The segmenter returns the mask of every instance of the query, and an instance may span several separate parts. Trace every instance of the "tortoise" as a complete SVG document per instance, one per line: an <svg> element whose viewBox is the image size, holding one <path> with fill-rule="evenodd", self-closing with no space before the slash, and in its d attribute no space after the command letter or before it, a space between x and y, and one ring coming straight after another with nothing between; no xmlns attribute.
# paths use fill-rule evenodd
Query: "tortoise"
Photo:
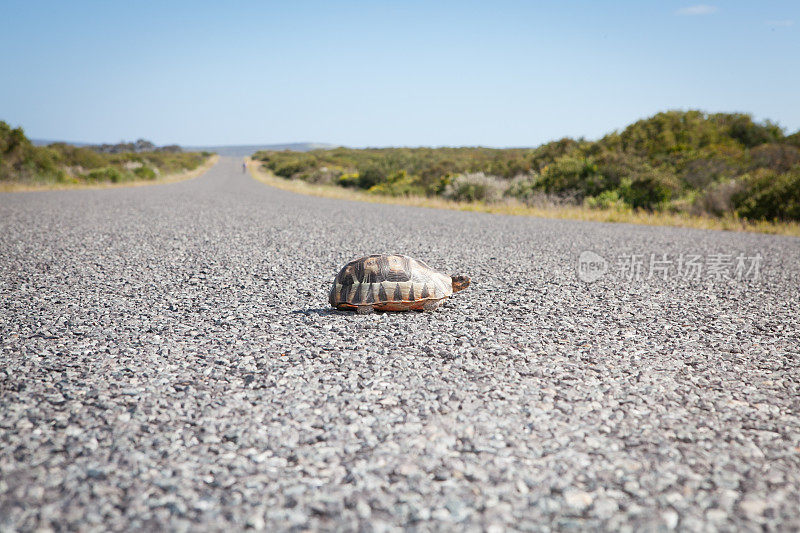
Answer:
<svg viewBox="0 0 800 533"><path fill-rule="evenodd" d="M394 254L373 254L352 261L343 267L334 280L329 296L331 306L341 310L353 310L363 315L375 311L401 311L414 310L433 311L447 298L454 293L467 288L470 283L470 277L463 275L449 276L433 269L424 262L404 255Z"/></svg>

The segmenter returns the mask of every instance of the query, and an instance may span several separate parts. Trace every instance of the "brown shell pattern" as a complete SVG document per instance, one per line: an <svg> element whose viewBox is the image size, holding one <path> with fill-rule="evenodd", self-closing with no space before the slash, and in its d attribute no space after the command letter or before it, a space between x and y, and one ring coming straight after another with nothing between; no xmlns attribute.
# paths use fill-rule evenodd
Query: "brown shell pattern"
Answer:
<svg viewBox="0 0 800 533"><path fill-rule="evenodd" d="M353 309L363 305L371 305L378 310L401 310L420 309L428 300L439 300L452 296L452 283L450 277L432 269L425 263L403 255L380 254L363 257L346 264L336 277L329 295L329 301L332 306L341 309Z"/></svg>

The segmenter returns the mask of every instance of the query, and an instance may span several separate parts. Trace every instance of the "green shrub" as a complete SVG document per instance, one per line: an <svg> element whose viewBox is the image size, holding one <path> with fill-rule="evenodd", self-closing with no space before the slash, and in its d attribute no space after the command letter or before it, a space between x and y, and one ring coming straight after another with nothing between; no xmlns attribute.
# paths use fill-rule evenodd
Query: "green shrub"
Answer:
<svg viewBox="0 0 800 533"><path fill-rule="evenodd" d="M597 164L588 159L571 156L564 156L542 170L541 185L545 192L554 193L574 192L580 196L589 196L597 194L606 189L605 178L599 173Z"/></svg>
<svg viewBox="0 0 800 533"><path fill-rule="evenodd" d="M362 189L369 189L385 181L387 177L384 170L375 165L371 165L359 170L358 177L357 186Z"/></svg>
<svg viewBox="0 0 800 533"><path fill-rule="evenodd" d="M651 157L696 150L715 144L731 144L746 147L750 147L779 140L783 135L779 127L769 122L761 123L754 122L750 115L742 114L707 114L700 111L671 111L660 113L630 125L619 135L619 139L609 139L619 143L623 151ZM602 145L607 142L605 138L599 141Z"/></svg>
<svg viewBox="0 0 800 533"><path fill-rule="evenodd" d="M358 187L359 179L359 173L355 172L341 174L337 180L338 184L343 187L350 188L354 188Z"/></svg>
<svg viewBox="0 0 800 533"><path fill-rule="evenodd" d="M368 190L372 193L395 196L421 196L425 194L425 189L421 184L418 177L410 176L403 170L402 170L388 177L386 181L375 185Z"/></svg>
<svg viewBox="0 0 800 533"><path fill-rule="evenodd" d="M146 166L142 166L133 170L133 172L137 178L144 180L154 180L157 176L156 172L151 168Z"/></svg>
<svg viewBox="0 0 800 533"><path fill-rule="evenodd" d="M59 169L58 160L58 154L54 151L45 147L31 149L28 154L24 166L28 168L32 173L42 176L55 175Z"/></svg>
<svg viewBox="0 0 800 533"><path fill-rule="evenodd" d="M505 192L506 186L502 179L479 172L478 173L462 174L454 177L452 181L446 187L442 195L449 199L457 201L476 201L495 202L500 200Z"/></svg>
<svg viewBox="0 0 800 533"><path fill-rule="evenodd" d="M555 193L549 193L544 191L541 185L541 175L535 172L530 174L516 176L507 186L504 194L507 197L516 199L531 207L544 208L553 208L567 206L573 206L579 204L578 195L573 191L566 191Z"/></svg>
<svg viewBox="0 0 800 533"><path fill-rule="evenodd" d="M557 141L553 141L540 146L533 150L530 155L531 168L540 172L547 166L552 164L557 160L566 156L583 156L579 152L580 145L578 141L570 138L563 138Z"/></svg>
<svg viewBox="0 0 800 533"><path fill-rule="evenodd" d="M711 117L718 117L720 121L728 126L728 134L746 147L753 147L761 144L773 142L782 138L783 134L780 127L768 121L762 124L755 123L750 115L740 114L718 114Z"/></svg>
<svg viewBox="0 0 800 533"><path fill-rule="evenodd" d="M193 152L169 153L171 152L148 152L139 154L135 153L126 153L115 155L118 164L124 164L128 162L139 162L146 166L156 169L162 174L166 174L192 170L200 166L207 159L201 153Z"/></svg>
<svg viewBox="0 0 800 533"><path fill-rule="evenodd" d="M627 203L623 199L618 190L608 190L602 192L596 196L592 197L587 197L584 202L585 206L595 209L612 209L623 210L629 207Z"/></svg>
<svg viewBox="0 0 800 533"><path fill-rule="evenodd" d="M322 167L305 170L293 175L293 179L299 179L314 184L318 184L329 185L337 182L340 177L344 174L344 170L337 168Z"/></svg>
<svg viewBox="0 0 800 533"><path fill-rule="evenodd" d="M613 189L618 187L622 179L643 173L651 168L646 158L630 153L619 151L603 151L593 160L597 166L597 172L604 177L604 189Z"/></svg>
<svg viewBox="0 0 800 533"><path fill-rule="evenodd" d="M295 175L312 169L316 167L318 162L316 158L308 154L288 151L283 151L279 152L259 152L254 156L262 161L275 175L286 178L291 178Z"/></svg>
<svg viewBox="0 0 800 533"><path fill-rule="evenodd" d="M105 167L103 168L91 170L86 176L89 181L100 182L108 182L117 183L124 180L124 174L119 169L112 167Z"/></svg>
<svg viewBox="0 0 800 533"><path fill-rule="evenodd" d="M504 194L509 197L518 199L524 202L531 198L542 190L540 183L541 177L537 172L530 174L521 174L514 177L508 185Z"/></svg>
<svg viewBox="0 0 800 533"><path fill-rule="evenodd" d="M109 161L108 157L89 148L83 147L77 147L63 143L54 143L47 147L58 153L61 164L71 167L80 167L84 169L89 169L100 168L107 165Z"/></svg>
<svg viewBox="0 0 800 533"><path fill-rule="evenodd" d="M634 208L653 210L664 207L678 189L678 184L674 177L665 172L652 169L636 175L632 178L624 178L621 182L618 190L621 197L626 204Z"/></svg>
<svg viewBox="0 0 800 533"><path fill-rule="evenodd" d="M800 166L796 166L790 172L779 174L769 170L759 170L744 178L745 188L733 198L733 202L736 206L736 211L739 216L750 219L763 220L800 220Z"/></svg>
<svg viewBox="0 0 800 533"><path fill-rule="evenodd" d="M273 168L273 172L278 176L286 178L292 178L296 174L301 172L307 168L298 158L293 160L285 161Z"/></svg>

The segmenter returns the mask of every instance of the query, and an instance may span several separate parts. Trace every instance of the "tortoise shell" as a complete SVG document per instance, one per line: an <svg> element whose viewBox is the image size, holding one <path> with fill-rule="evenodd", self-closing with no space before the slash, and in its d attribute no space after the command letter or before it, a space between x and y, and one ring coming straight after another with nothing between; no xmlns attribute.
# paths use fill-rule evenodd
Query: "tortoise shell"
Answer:
<svg viewBox="0 0 800 533"><path fill-rule="evenodd" d="M336 277L329 294L329 303L337 309L362 311L370 308L382 311L429 310L435 309L440 302L453 294L453 283L451 277L433 269L423 262L404 255L375 254L356 259L343 267Z"/></svg>

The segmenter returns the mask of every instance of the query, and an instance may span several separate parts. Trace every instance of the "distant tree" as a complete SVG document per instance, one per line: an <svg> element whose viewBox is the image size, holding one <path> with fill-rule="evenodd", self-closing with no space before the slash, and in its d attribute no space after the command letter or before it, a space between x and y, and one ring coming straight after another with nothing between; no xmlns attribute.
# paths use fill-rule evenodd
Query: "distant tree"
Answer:
<svg viewBox="0 0 800 533"><path fill-rule="evenodd" d="M174 153L180 153L184 150L178 145L165 145L167 146L160 147L155 150L159 152Z"/></svg>
<svg viewBox="0 0 800 533"><path fill-rule="evenodd" d="M146 152L155 150L155 145L151 142L147 140L143 139L138 139L134 144L134 150L132 151L139 152Z"/></svg>

